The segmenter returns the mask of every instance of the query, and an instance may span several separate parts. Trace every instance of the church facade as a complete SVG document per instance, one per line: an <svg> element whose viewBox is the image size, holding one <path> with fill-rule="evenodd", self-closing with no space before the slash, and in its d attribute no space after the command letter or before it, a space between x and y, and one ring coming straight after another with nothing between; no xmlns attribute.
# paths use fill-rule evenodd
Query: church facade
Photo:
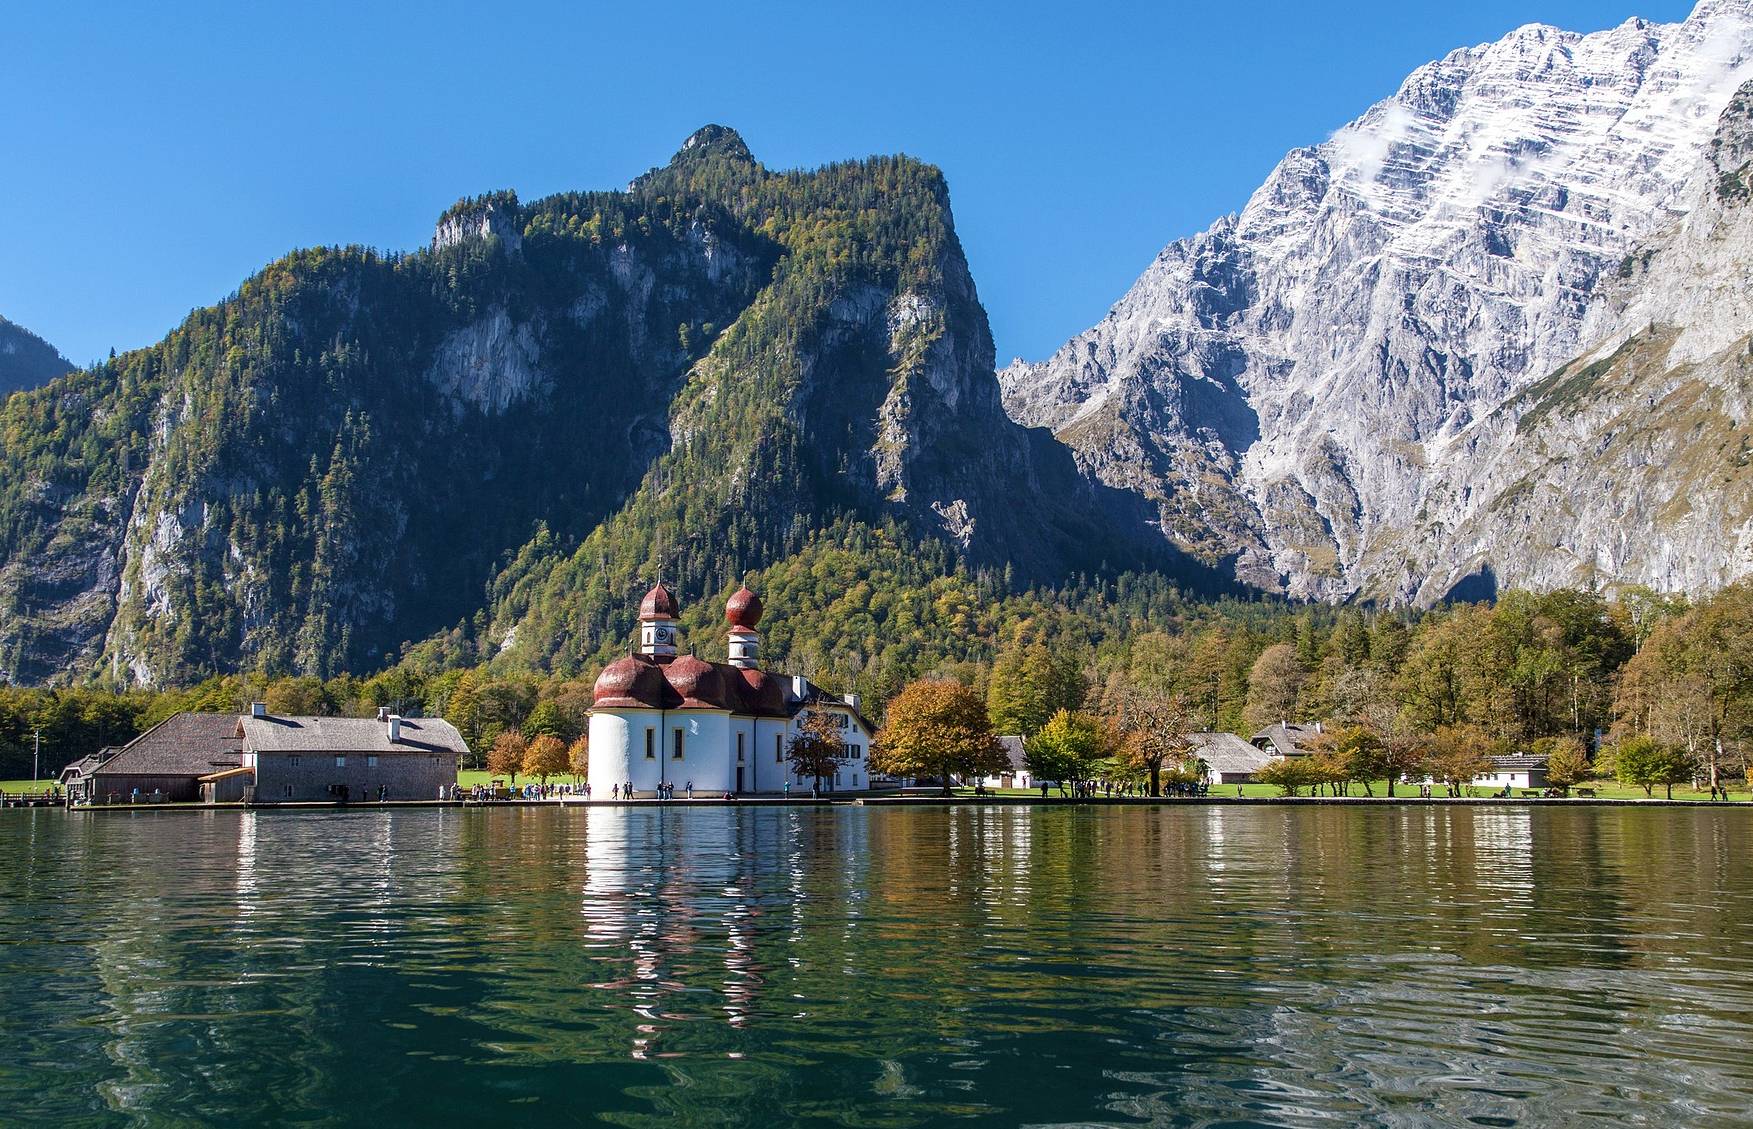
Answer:
<svg viewBox="0 0 1753 1129"><path fill-rule="evenodd" d="M677 621L679 608L671 590L660 584L646 594L639 609L639 650L606 666L595 683L589 726L589 777L595 797L606 798L611 787L631 784L636 796L650 796L668 784L680 795L692 783L694 795L755 794L807 793L817 780L791 772L789 743L812 713L832 715L846 747L835 776L821 780L824 790L859 793L870 789L869 754L874 728L860 712L857 695L832 696L801 676L782 676L759 668L761 600L745 586L727 601L728 662L710 663L680 651Z"/></svg>

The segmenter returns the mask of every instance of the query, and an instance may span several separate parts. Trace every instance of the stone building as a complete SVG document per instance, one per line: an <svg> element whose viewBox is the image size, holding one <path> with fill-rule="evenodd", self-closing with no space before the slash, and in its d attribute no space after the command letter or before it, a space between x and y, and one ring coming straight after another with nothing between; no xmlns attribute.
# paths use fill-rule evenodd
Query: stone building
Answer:
<svg viewBox="0 0 1753 1129"><path fill-rule="evenodd" d="M454 785L467 745L453 725L441 719L416 719L384 714L377 719L272 716L257 702L249 715L234 720L241 744L241 767L250 771L241 797L259 803L314 801L362 801L434 799Z"/></svg>
<svg viewBox="0 0 1753 1129"><path fill-rule="evenodd" d="M857 695L833 696L803 677L763 672L758 661L761 600L745 587L727 601L728 662L710 663L679 651L676 599L662 584L650 590L641 602L639 650L606 666L596 682L590 721L590 778L595 796L608 797L611 786L631 784L637 795L652 795L660 785L673 785L680 794L691 781L696 795L778 793L789 784L794 791L809 791L816 779L791 773L789 743L805 719L816 712L831 715L846 747L834 776L822 779L825 789L844 792L870 789L868 755L875 727L860 713Z"/></svg>

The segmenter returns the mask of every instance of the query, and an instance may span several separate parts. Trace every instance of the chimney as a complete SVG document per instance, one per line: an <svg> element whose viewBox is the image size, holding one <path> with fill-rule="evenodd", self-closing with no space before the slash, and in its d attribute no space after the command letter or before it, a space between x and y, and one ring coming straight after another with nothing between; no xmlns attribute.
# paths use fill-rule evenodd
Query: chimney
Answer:
<svg viewBox="0 0 1753 1129"><path fill-rule="evenodd" d="M389 708L380 706L377 710L377 720L380 722L387 722L390 717L390 712Z"/></svg>
<svg viewBox="0 0 1753 1129"><path fill-rule="evenodd" d="M391 715L387 717L388 733L388 740L392 743L400 742L401 736L402 718L398 715Z"/></svg>
<svg viewBox="0 0 1753 1129"><path fill-rule="evenodd" d="M253 701L250 706L250 715L254 718L264 718L268 716L266 703L261 701Z"/></svg>
<svg viewBox="0 0 1753 1129"><path fill-rule="evenodd" d="M790 680L791 684L791 695L794 700L804 700L807 695L808 681L803 675L793 675Z"/></svg>
<svg viewBox="0 0 1753 1129"><path fill-rule="evenodd" d="M850 709L855 712L859 712L861 704L861 698L859 694L855 693L849 693L843 696L843 700Z"/></svg>

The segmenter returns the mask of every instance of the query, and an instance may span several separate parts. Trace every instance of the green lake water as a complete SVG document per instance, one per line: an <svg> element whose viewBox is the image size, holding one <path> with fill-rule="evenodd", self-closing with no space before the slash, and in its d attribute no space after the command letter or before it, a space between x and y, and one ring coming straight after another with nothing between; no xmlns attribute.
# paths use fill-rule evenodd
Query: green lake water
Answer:
<svg viewBox="0 0 1753 1129"><path fill-rule="evenodd" d="M0 1122L9 1125L983 1125L1744 1125L1753 1120L1753 809L1187 806L1152 807L744 808L67 815L54 811L0 813Z"/></svg>

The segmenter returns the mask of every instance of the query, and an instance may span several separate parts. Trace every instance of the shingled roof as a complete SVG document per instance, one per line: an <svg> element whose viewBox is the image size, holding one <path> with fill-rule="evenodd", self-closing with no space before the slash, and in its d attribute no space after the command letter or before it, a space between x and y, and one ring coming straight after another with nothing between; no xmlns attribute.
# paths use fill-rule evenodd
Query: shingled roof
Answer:
<svg viewBox="0 0 1753 1129"><path fill-rule="evenodd" d="M92 775L199 776L240 765L241 743L236 734L236 714L185 712L174 715L138 736L106 762L92 771Z"/></svg>
<svg viewBox="0 0 1753 1129"><path fill-rule="evenodd" d="M1229 774L1250 774L1258 772L1274 759L1273 754L1233 734L1225 732L1196 732L1188 734L1193 754L1205 763L1214 777Z"/></svg>
<svg viewBox="0 0 1753 1129"><path fill-rule="evenodd" d="M1257 747L1282 756L1300 756L1309 754L1309 744L1321 734L1321 724L1277 723L1258 732L1249 740Z"/></svg>
<svg viewBox="0 0 1753 1129"><path fill-rule="evenodd" d="M390 742L387 722L370 719L323 717L263 717L245 716L232 722L241 726L244 748L257 753L357 753L380 754L409 753L467 753L467 744L454 726L442 719L408 718L400 720L400 740Z"/></svg>

